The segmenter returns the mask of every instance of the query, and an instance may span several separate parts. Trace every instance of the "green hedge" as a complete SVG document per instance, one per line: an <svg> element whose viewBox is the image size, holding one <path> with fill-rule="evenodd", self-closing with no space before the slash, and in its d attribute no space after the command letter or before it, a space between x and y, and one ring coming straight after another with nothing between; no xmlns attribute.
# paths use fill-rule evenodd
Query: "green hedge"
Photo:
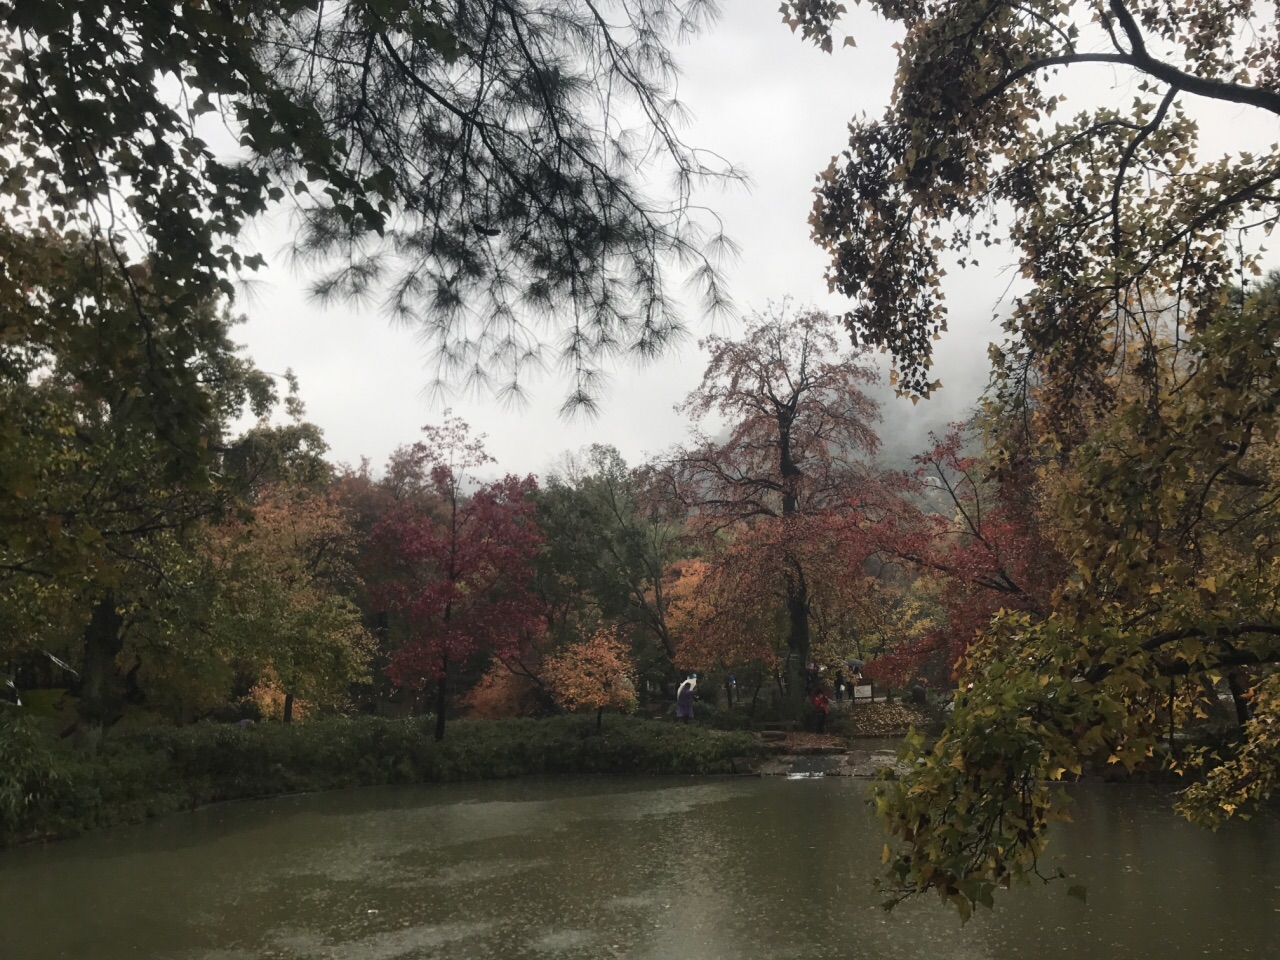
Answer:
<svg viewBox="0 0 1280 960"><path fill-rule="evenodd" d="M573 716L537 720L455 721L443 742L433 741L434 720L330 719L292 725L260 724L245 728L229 725L201 724L180 728L159 728L105 737L96 755L80 755L27 722L0 718L0 846L41 838L55 838L222 801L368 785L496 779L533 774L717 774L734 772L733 758L761 755L761 747L749 735L618 716L606 716L602 732L597 733L594 718Z"/></svg>

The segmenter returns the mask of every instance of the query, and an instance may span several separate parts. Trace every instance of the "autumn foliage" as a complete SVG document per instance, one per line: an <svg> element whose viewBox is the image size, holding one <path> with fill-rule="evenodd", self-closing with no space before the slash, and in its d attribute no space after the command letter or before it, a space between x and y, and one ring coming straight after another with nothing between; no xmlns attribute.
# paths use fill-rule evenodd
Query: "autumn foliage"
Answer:
<svg viewBox="0 0 1280 960"><path fill-rule="evenodd" d="M728 551L713 560L693 559L673 566L668 572L670 605L669 622L678 643L675 664L682 671L724 670L752 663L773 667L777 660L777 642L780 638L777 598L767 585L760 584L759 570L735 561L751 559L741 551Z"/></svg>
<svg viewBox="0 0 1280 960"><path fill-rule="evenodd" d="M393 657L388 673L396 683L418 689L434 684L437 692L437 737L443 737L450 670L478 653L510 658L543 627L541 602L532 589L533 559L543 539L534 519L534 479L509 476L465 494L463 487L472 469L489 461L478 441L469 440L465 424L455 420L440 428L427 428L428 440L416 447L428 477L431 502L403 502L380 522L374 533L382 563L382 580L378 588L378 597L406 623L409 637Z"/></svg>
<svg viewBox="0 0 1280 960"><path fill-rule="evenodd" d="M539 700L540 686L535 678L514 672L501 661L496 661L467 694L463 703L470 716L488 719L496 719L529 715L532 711L531 707Z"/></svg>
<svg viewBox="0 0 1280 960"><path fill-rule="evenodd" d="M401 683L420 686L442 675L449 662L459 662L478 651L488 651L500 655L512 652L540 625L540 608L527 586L529 560L540 541L527 495L535 487L532 478L509 477L475 491L465 502L450 508L448 518L439 524L429 516L392 514L379 532L385 546L394 551L401 578L382 587L382 597L411 625L411 638L392 663L391 674Z"/></svg>
<svg viewBox="0 0 1280 960"><path fill-rule="evenodd" d="M861 351L847 347L837 318L810 308L793 312L786 304L753 318L741 339L708 338L703 345L712 355L699 387L690 394L683 408L698 423L714 413L727 422L727 437L720 440L695 429L692 442L673 455L673 489L689 508L692 526L704 535L708 562L725 568L703 588L719 592L721 624L705 616L697 636L722 648L743 625L731 623L736 613L753 619L768 606L783 616L789 695L794 711L802 708L803 667L810 658L812 604L834 561L843 577L866 557L863 527L875 517L868 508L879 487L871 459L880 444L874 426L879 406L861 389L876 378ZM703 659L691 650L685 660Z"/></svg>
<svg viewBox="0 0 1280 960"><path fill-rule="evenodd" d="M585 642L568 646L544 662L543 674L558 703L566 709L574 711L601 711L612 708L627 711L634 709L636 702L634 667L627 646L609 629L600 629Z"/></svg>
<svg viewBox="0 0 1280 960"><path fill-rule="evenodd" d="M924 671L948 680L965 653L987 630L993 617L1002 609L1044 613L1067 574L1066 566L1045 526L1038 500L1038 485L1009 465L1000 473L975 450L974 431L954 423L942 437L934 436L931 448L915 458L915 469L904 478L903 496L876 533L880 552L917 578L911 588L899 592L899 601L880 608L880 651L868 660L867 677L890 686L901 686ZM916 608L916 615L908 615L905 608Z"/></svg>

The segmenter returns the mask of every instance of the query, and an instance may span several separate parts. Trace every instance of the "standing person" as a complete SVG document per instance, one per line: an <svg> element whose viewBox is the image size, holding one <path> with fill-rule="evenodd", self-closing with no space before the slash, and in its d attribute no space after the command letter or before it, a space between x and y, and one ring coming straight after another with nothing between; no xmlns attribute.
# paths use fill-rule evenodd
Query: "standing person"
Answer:
<svg viewBox="0 0 1280 960"><path fill-rule="evenodd" d="M837 670L834 680L835 692L835 698L837 702L842 702L844 693L845 681L843 671Z"/></svg>
<svg viewBox="0 0 1280 960"><path fill-rule="evenodd" d="M816 664L812 662L807 662L805 670L805 695L812 695L819 681L818 672Z"/></svg>
<svg viewBox="0 0 1280 960"><path fill-rule="evenodd" d="M676 717L679 722L688 723L694 719L694 709L693 704L697 681L696 674L691 674L678 688L676 700Z"/></svg>
<svg viewBox="0 0 1280 960"><path fill-rule="evenodd" d="M812 703L817 713L817 733L821 734L825 733L825 726L829 710L830 699L824 687L818 687L815 691L812 698Z"/></svg>

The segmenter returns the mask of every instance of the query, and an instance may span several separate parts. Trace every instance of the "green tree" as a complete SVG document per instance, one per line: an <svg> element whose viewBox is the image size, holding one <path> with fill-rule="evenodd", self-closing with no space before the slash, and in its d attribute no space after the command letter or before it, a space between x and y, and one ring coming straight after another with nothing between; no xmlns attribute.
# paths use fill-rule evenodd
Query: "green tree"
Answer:
<svg viewBox="0 0 1280 960"><path fill-rule="evenodd" d="M1108 384L1116 400L1096 411L1070 453L1048 456L1058 445L1047 429L1032 460L1043 531L1069 568L1048 609L997 613L984 637L970 646L959 677L967 691L942 736L899 783L884 785L878 800L892 831L908 843L890 862L894 897L935 889L967 911L973 903L989 903L995 887L1036 872L1048 823L1065 815L1069 803L1053 782L1116 766L1132 771L1164 767L1182 779L1181 812L1209 826L1256 808L1274 789L1280 769L1274 734L1280 639L1280 554L1276 545L1277 459L1280 303L1274 280L1184 339L1171 335L1153 357L1133 357L1130 368ZM1179 733L1208 734L1204 722L1228 693L1235 702L1237 724L1206 746L1200 738L1180 744Z"/></svg>
<svg viewBox="0 0 1280 960"><path fill-rule="evenodd" d="M675 642L668 622L669 606L664 573L671 562L687 555L689 545L684 535L683 510L662 496L653 470L630 468L614 447L592 444L581 458L572 458L564 470L552 474L537 495L539 524L547 537L540 559L539 582L550 616L561 610L562 622L592 622L597 618L633 624L654 640L660 651L660 661L668 667L675 656Z"/></svg>
<svg viewBox="0 0 1280 960"><path fill-rule="evenodd" d="M1173 303L1191 323L1218 310L1233 278L1257 268L1257 256L1241 248L1239 230L1267 230L1275 222L1280 152L1248 146L1227 155L1200 156L1199 130L1187 107L1227 105L1262 123L1280 112L1275 80L1280 67L1277 23L1256 5L1197 0L1176 8L1150 0L1031 0L938 0L907 4L875 1L869 7L903 27L897 84L884 117L852 121L848 149L821 174L812 221L816 239L830 255L829 282L857 302L846 319L859 340L892 351L906 392L926 396L935 386L928 371L933 342L946 325L942 262L951 255L968 265L978 248L1008 243L1030 288L1014 299L1008 325L1048 386L1074 404L1094 391L1106 395L1105 378L1126 349L1127 334L1149 341L1156 334L1144 312L1153 303ZM783 16L807 37L830 51L846 8L833 3L787 0ZM1133 97L1094 96L1087 84L1112 77L1132 85ZM1060 120L1075 99L1087 105Z"/></svg>
<svg viewBox="0 0 1280 960"><path fill-rule="evenodd" d="M274 382L241 356L229 337L233 319L211 304L196 304L174 325L155 326L148 341L133 340L119 319L132 309L133 295L124 282L106 287L79 282L97 270L101 246L90 252L54 236L0 233L25 255L5 265L5 337L0 342L0 474L0 589L8 631L2 652L7 660L29 649L52 649L79 666L81 732L90 743L104 724L118 716L125 697L138 695L140 649L182 649L182 628L205 600L192 538L203 524L220 516L244 489L234 474L186 469L193 461L174 454L173 439L157 431L153 416L138 412L154 399L137 381L148 352L185 356L184 367L206 410L196 448L212 467L228 453L227 423L243 412L267 413L276 398Z"/></svg>
<svg viewBox="0 0 1280 960"><path fill-rule="evenodd" d="M284 694L283 720L290 722L295 697L319 706L343 702L351 683L367 678L372 643L351 596L359 585L353 564L354 536L350 521L331 495L288 484L278 484L261 492L246 517L234 517L210 530L207 543L215 594L207 622L216 652L232 666L250 667L256 677L270 676Z"/></svg>

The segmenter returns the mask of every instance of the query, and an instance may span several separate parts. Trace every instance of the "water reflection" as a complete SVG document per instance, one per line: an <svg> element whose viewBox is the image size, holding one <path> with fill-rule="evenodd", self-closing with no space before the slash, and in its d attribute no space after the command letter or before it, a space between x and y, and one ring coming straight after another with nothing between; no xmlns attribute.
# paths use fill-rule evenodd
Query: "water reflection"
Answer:
<svg viewBox="0 0 1280 960"><path fill-rule="evenodd" d="M1108 958L1273 957L1280 924L1280 824L1274 818L1232 825L1215 835L1188 826L1168 813L1167 798L1149 789L1102 787L1081 791L1077 822L1059 834L1054 848L1089 887L1088 907L1065 897L1065 885L1018 890L964 928L932 901L884 915L869 881L878 868L882 838L864 803L859 781L828 780L559 780L372 790L227 806L46 848L29 848L0 855L1 956L5 960L156 958L184 960L498 958L628 958L632 960L807 958Z"/></svg>

